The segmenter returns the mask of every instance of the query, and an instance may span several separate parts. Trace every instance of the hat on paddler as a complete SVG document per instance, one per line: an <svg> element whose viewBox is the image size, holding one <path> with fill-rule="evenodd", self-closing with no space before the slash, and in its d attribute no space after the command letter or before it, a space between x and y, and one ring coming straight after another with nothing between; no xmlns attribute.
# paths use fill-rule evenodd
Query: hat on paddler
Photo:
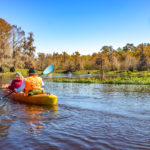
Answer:
<svg viewBox="0 0 150 150"><path fill-rule="evenodd" d="M30 68L29 70L29 74L36 74L36 70L34 68Z"/></svg>

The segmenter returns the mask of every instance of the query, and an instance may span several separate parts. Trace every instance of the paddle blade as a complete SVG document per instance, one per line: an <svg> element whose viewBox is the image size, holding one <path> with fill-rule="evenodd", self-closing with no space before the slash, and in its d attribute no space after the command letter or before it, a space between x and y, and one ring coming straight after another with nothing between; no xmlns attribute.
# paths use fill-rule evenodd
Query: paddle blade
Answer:
<svg viewBox="0 0 150 150"><path fill-rule="evenodd" d="M54 69L54 65L50 65L43 71L43 75L44 73L45 75L52 72Z"/></svg>

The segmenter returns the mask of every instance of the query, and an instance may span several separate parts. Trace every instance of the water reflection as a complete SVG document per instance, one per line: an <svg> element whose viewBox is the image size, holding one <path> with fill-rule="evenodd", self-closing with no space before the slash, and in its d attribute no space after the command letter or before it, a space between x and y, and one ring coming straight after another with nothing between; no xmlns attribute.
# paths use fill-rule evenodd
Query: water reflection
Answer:
<svg viewBox="0 0 150 150"><path fill-rule="evenodd" d="M105 85L103 89L103 92L121 92L128 93L132 92L145 93L150 93L150 85L120 85L108 84L110 85Z"/></svg>
<svg viewBox="0 0 150 150"><path fill-rule="evenodd" d="M51 116L53 117L57 115L58 111L58 107L57 105L53 106L46 106L30 105L17 102L8 101L8 103L4 103L7 105L3 105L3 103L0 108L0 137L5 137L9 136L11 129L12 129L18 133L25 133L34 136L39 136L44 130L43 117L47 116L45 115ZM13 136L15 136L14 134ZM14 122L16 123L13 123Z"/></svg>
<svg viewBox="0 0 150 150"><path fill-rule="evenodd" d="M44 131L44 124L42 123L43 113L45 111L47 111L53 114L54 115L56 115L58 112L58 107L57 105L53 106L47 106L49 107L45 106L29 105L25 105L25 109L24 116L22 117L26 118L26 122L28 123L27 126L28 127L24 129L24 132L33 136L39 136L41 133L42 132Z"/></svg>
<svg viewBox="0 0 150 150"><path fill-rule="evenodd" d="M9 131L11 124L10 126L11 120L7 119L1 119L0 122L0 137L7 137L9 135Z"/></svg>
<svg viewBox="0 0 150 150"><path fill-rule="evenodd" d="M9 113L9 106L7 104L7 99L6 101L2 102L4 101L0 101L0 137L7 137L9 134L9 130L11 126L11 119L7 116Z"/></svg>

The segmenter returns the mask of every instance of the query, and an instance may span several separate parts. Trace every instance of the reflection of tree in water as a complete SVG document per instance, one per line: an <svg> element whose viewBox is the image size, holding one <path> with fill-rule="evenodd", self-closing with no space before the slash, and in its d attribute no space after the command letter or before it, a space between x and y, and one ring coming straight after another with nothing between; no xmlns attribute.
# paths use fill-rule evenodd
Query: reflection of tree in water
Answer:
<svg viewBox="0 0 150 150"><path fill-rule="evenodd" d="M9 130L11 126L12 120L7 118L6 117L8 113L9 115L9 106L7 104L7 100L3 101L1 101L0 106L0 137L7 137L9 134Z"/></svg>
<svg viewBox="0 0 150 150"><path fill-rule="evenodd" d="M57 114L57 105L52 107L48 107L32 105L26 105L25 110L25 115L24 113L26 120L27 118L28 128L27 127L24 131L28 134L32 135L33 136L39 136L42 131L44 131L44 126L42 122L42 118L43 116L42 112L47 109L48 110L53 110L50 112L54 112L52 113Z"/></svg>
<svg viewBox="0 0 150 150"><path fill-rule="evenodd" d="M9 131L10 125L9 126L10 120L6 119L0 119L0 137L7 137L9 135Z"/></svg>
<svg viewBox="0 0 150 150"><path fill-rule="evenodd" d="M103 86L103 88L102 92L105 93L111 92L113 93L117 92L121 93L120 92L124 93L125 96L136 94L135 95L138 93L150 93L150 86L146 85L124 85L126 84L122 85L118 85L111 84Z"/></svg>
<svg viewBox="0 0 150 150"><path fill-rule="evenodd" d="M14 75L0 75L0 83L3 84L10 83L11 81L14 77Z"/></svg>

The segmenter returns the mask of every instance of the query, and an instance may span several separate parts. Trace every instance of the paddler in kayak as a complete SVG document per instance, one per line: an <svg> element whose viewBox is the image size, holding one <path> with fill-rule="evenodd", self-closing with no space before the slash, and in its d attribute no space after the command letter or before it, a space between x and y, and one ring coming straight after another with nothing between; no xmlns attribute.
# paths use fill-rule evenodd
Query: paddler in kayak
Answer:
<svg viewBox="0 0 150 150"><path fill-rule="evenodd" d="M16 78L12 80L11 84L8 88L13 91L14 90L17 88L19 88L22 84L24 80L24 79L23 75L19 72L16 72L15 77Z"/></svg>
<svg viewBox="0 0 150 150"><path fill-rule="evenodd" d="M42 78L37 76L36 71L34 68L30 68L32 69L29 69L29 77L25 78L22 84L19 88L14 91L16 92L20 92L24 90L25 94L30 95L34 95L39 94L46 93L43 87L44 85Z"/></svg>

